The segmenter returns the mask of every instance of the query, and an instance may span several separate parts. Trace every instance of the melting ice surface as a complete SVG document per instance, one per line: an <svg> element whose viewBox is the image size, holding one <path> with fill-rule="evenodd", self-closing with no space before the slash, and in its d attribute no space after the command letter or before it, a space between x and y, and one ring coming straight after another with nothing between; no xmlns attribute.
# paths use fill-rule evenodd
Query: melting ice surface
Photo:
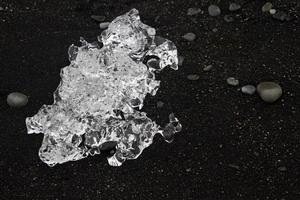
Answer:
<svg viewBox="0 0 300 200"><path fill-rule="evenodd" d="M62 80L54 93L54 105L43 105L35 116L26 118L28 134L35 133L43 133L44 137L39 152L40 159L50 166L65 162L78 160L91 155L99 154L102 147L109 142L114 142L117 146L114 155L108 158L108 163L113 166L120 166L126 159L135 159L152 143L154 135L158 133L162 135L167 142L171 142L175 133L181 130L181 125L176 117L171 113L169 117L170 122L162 128L146 116L145 112L138 111L143 107L143 102L147 93L155 95L160 83L155 78L155 71L160 70L167 66L177 70L177 49L171 41L155 36L155 29L142 23L137 10L133 9L127 13L114 19L109 26L97 39L104 44L101 49L96 43L89 43L82 38L80 47L72 45L69 48L69 55L70 65L62 68L60 75ZM157 67L153 67L153 60L157 63ZM146 66L147 59L152 65Z"/></svg>

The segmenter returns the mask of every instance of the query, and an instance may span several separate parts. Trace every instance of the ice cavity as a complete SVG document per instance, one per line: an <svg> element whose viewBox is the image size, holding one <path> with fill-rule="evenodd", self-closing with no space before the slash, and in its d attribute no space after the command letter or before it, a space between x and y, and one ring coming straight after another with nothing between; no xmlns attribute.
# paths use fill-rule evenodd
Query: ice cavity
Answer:
<svg viewBox="0 0 300 200"><path fill-rule="evenodd" d="M127 13L114 19L109 26L98 38L99 42L104 43L101 49L97 43L89 43L82 38L80 47L72 45L68 49L70 65L62 68L60 75L62 80L54 93L54 105L43 105L35 116L26 118L28 134L35 133L43 133L44 137L39 152L40 159L50 166L65 162L78 160L88 156L98 154L105 143L113 141L116 145L114 155L108 158L108 163L113 166L120 166L126 159L135 159L152 143L154 135L158 133L162 135L167 142L171 142L175 133L181 130L181 125L178 120L172 113L169 117L171 121L162 128L153 121L147 117L146 113L138 111L143 107L143 102L147 93L155 95L160 83L155 77L155 71L159 71L168 66L176 70L178 65L177 50L174 44L169 40L156 37L155 29L142 23L137 10L133 9ZM144 64L150 59L157 61L157 66Z"/></svg>

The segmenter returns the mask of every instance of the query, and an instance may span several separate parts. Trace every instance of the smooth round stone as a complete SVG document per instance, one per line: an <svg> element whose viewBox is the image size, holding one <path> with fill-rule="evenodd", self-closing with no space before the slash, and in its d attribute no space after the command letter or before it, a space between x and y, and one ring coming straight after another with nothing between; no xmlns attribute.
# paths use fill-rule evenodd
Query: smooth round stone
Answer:
<svg viewBox="0 0 300 200"><path fill-rule="evenodd" d="M281 97L282 93L282 89L280 85L274 82L262 82L257 85L257 91L260 96L265 102L272 103L279 99Z"/></svg>
<svg viewBox="0 0 300 200"><path fill-rule="evenodd" d="M208 65L204 67L203 70L204 71L210 71L213 67L213 65Z"/></svg>
<svg viewBox="0 0 300 200"><path fill-rule="evenodd" d="M229 6L229 11L236 11L240 9L241 7L242 6L236 3L231 3Z"/></svg>
<svg viewBox="0 0 300 200"><path fill-rule="evenodd" d="M110 23L111 22L104 22L100 23L99 27L100 25L100 29L104 29L108 28L108 27Z"/></svg>
<svg viewBox="0 0 300 200"><path fill-rule="evenodd" d="M28 102L28 97L25 95L21 93L17 92L12 92L14 93L10 93L7 97L7 102L9 106L14 107L20 107L25 106Z"/></svg>
<svg viewBox="0 0 300 200"><path fill-rule="evenodd" d="M188 81L189 80L195 81L200 79L198 78L200 78L198 74L189 74L187 77Z"/></svg>
<svg viewBox="0 0 300 200"><path fill-rule="evenodd" d="M254 95L252 94L254 94L256 90L255 86L251 85L246 85L242 87L241 90L244 94Z"/></svg>
<svg viewBox="0 0 300 200"><path fill-rule="evenodd" d="M219 16L221 14L221 10L220 9L217 5L211 5L208 7L208 11L209 15L215 17L215 16Z"/></svg>
<svg viewBox="0 0 300 200"><path fill-rule="evenodd" d="M185 40L190 41L194 41L196 39L196 35L193 33L186 33L186 34L182 36Z"/></svg>
<svg viewBox="0 0 300 200"><path fill-rule="evenodd" d="M284 166L282 166L278 168L278 170L283 172L287 171L287 168Z"/></svg>
<svg viewBox="0 0 300 200"><path fill-rule="evenodd" d="M269 11L271 15L277 14L276 13L276 9L270 9L270 11Z"/></svg>
<svg viewBox="0 0 300 200"><path fill-rule="evenodd" d="M271 2L267 2L263 5L262 10L262 12L269 12L271 10L273 6Z"/></svg>
<svg viewBox="0 0 300 200"><path fill-rule="evenodd" d="M192 16L192 15L196 15L201 12L201 9L199 8L189 8L187 12L187 15Z"/></svg>
<svg viewBox="0 0 300 200"><path fill-rule="evenodd" d="M237 79L233 77L229 77L229 79L228 77L226 81L228 85L235 86L239 85L239 80L237 80Z"/></svg>

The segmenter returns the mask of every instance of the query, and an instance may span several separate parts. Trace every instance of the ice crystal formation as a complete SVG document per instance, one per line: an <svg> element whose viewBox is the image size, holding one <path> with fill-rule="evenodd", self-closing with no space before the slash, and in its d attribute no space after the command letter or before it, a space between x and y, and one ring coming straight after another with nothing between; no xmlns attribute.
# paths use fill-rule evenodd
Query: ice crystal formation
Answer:
<svg viewBox="0 0 300 200"><path fill-rule="evenodd" d="M40 159L50 166L65 162L78 160L91 155L99 154L105 144L113 142L116 148L114 155L108 158L108 163L113 166L120 166L126 159L135 159L152 143L154 135L158 133L162 135L167 142L171 142L175 133L181 130L181 125L174 115L170 114L169 118L170 122L162 128L149 118L145 112L138 111L143 107L143 102L147 93L155 95L160 83L155 77L155 71L159 71L168 66L176 70L178 65L177 50L174 44L169 40L155 36L155 29L140 22L138 10L132 9L127 13L118 17L111 22L108 28L98 38L99 42L89 43L82 38L80 47L71 45L68 50L70 65L61 69L61 81L55 92L53 105L43 105L35 116L26 118L28 134L37 133L43 133L44 137L39 152ZM104 43L102 48L97 44Z"/></svg>

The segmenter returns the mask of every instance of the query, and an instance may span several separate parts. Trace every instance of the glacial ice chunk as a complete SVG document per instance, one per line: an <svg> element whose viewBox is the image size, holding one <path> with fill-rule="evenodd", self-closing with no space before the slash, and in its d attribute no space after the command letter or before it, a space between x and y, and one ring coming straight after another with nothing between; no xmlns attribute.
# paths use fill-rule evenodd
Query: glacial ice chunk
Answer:
<svg viewBox="0 0 300 200"><path fill-rule="evenodd" d="M111 22L108 27L97 39L104 44L101 49L97 42L89 43L81 38L81 46L71 45L68 50L70 65L62 68L60 73L61 81L54 94L54 101L52 105L43 105L35 116L25 118L28 134L35 133L43 133L44 137L39 152L40 159L50 166L84 158L90 155L99 154L101 149L108 143L114 143L116 149L115 154L108 158L108 163L113 166L119 166L128 159L135 159L152 143L154 135L158 133L162 135L167 142L171 142L175 133L181 131L181 125L176 117L171 113L170 122L163 128L147 117L146 113L140 111L147 93L155 95L161 82L155 79L155 71L159 71L168 66L176 70L178 69L177 48L171 41L164 39L159 42L154 28L142 23L137 10L133 9L127 13L118 17ZM158 63L156 67L145 64L149 58Z"/></svg>

